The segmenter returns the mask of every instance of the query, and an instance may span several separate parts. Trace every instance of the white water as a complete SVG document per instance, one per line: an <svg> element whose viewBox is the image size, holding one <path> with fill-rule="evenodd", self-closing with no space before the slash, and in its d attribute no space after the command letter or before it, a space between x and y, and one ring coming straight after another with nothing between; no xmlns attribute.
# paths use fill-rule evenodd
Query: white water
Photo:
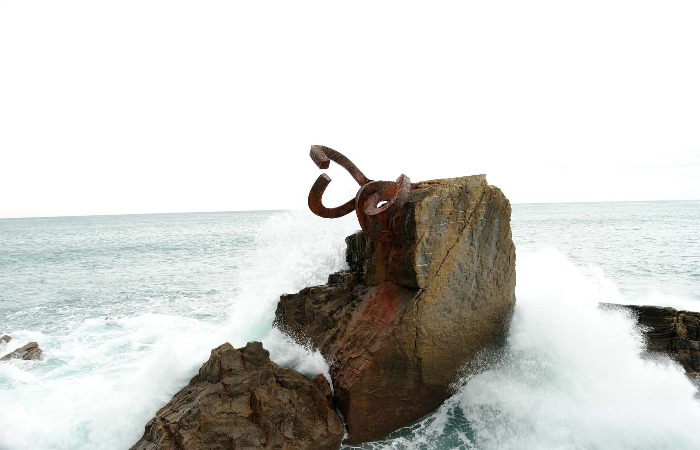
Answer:
<svg viewBox="0 0 700 450"><path fill-rule="evenodd" d="M296 369L306 375L328 374L327 365L320 354L300 347L270 327L280 293L297 291L305 286L325 283L328 273L339 270L344 266L344 237L357 226L349 220L329 221L310 233L308 213L285 213L272 216L264 222L255 234L255 250L232 282L241 287L230 303L230 310L221 312L227 319L217 324L173 314L141 314L114 319L97 318L84 320L67 335L49 335L27 330L9 330L14 339L4 347L14 348L31 341L38 341L44 350L44 361L14 361L0 364L0 449L124 449L135 443L142 434L144 425L197 371L212 349L225 342L241 347L250 340L262 340L275 362Z"/></svg>
<svg viewBox="0 0 700 450"><path fill-rule="evenodd" d="M219 247L186 264L181 279L175 273L155 274L163 264L156 257L145 267L148 278L128 289L135 291L163 279L154 295L102 307L103 296L117 298L95 279L80 280L100 267L91 266L83 273L72 254L67 270L59 258L57 277L34 282L28 275L12 286L28 298L46 282L58 287L81 286L80 296L56 303L39 303L13 310L7 322L0 316L0 331L15 337L0 352L37 340L45 352L43 361L0 363L0 449L126 449L141 436L145 424L197 371L213 348L227 341L238 347L250 340L262 340L276 362L311 376L328 371L321 355L295 345L270 326L279 295L324 282L329 273L344 267L344 237L356 228L355 220L319 221L308 213L275 213L257 225L245 252L228 259ZM598 302L670 304L696 309L697 299L666 294L661 277L671 273L670 284L682 292L697 285L697 266L683 270L683 249L673 247L679 256L648 276L641 270L628 279L622 270L628 266L609 258L598 261L594 250L586 246L592 232L576 241L575 223L553 231L551 218L540 224L519 223L514 212L514 234L518 245L516 307L506 350L501 353L483 355L483 364L458 386L456 394L437 411L419 423L367 448L481 448L583 448L588 449L645 448L700 449L700 403L692 397L695 391L680 368L668 362L642 359L640 335L629 316L596 308ZM147 241L143 251L105 275L119 274L107 284L120 289L139 276L136 261L150 257L155 248L171 246L180 240L197 239L195 248L202 247L236 217L181 216L132 219L159 224L154 236L168 234L161 222L175 220L172 242ZM171 284L187 287L195 279L214 286L222 293L193 298L187 291L157 295ZM24 260L17 256L16 270L0 271L0 281L7 281L38 258L47 242L44 238ZM575 259L551 248L542 250L536 235L560 237ZM625 231L605 251L611 256L616 245L623 259L625 238L637 231ZM190 247L167 260L171 265L193 253ZM638 291L628 280L643 278L648 286ZM109 236L113 236L116 219L103 219ZM691 219L684 233L698 241ZM129 249L116 248L108 255L112 260ZM191 223L213 221L203 232ZM121 238L128 243L136 231L126 230ZM223 266L229 268L222 274L207 272ZM644 257L644 247L638 244L635 251ZM63 247L55 255L69 254ZM61 228L50 236L67 233ZM100 241L100 250L110 241ZM247 234L236 229L235 236ZM672 224L674 234L680 225ZM618 289L620 279L626 287Z"/></svg>
<svg viewBox="0 0 700 450"><path fill-rule="evenodd" d="M681 368L667 360L650 360L641 358L643 342L632 318L623 313L598 309L598 302L628 303L609 279L588 275L555 249L547 249L517 256L517 302L505 353L496 355L483 355L484 362L480 370L464 379L455 395L436 412L417 425L397 434L402 436L364 447L372 448L581 449L700 449L700 403L694 398L695 390Z"/></svg>

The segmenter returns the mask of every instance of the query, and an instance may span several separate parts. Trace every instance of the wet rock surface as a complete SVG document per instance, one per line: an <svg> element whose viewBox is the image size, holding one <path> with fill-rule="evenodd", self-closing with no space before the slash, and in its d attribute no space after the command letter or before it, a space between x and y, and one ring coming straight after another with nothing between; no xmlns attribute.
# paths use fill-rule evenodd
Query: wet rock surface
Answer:
<svg viewBox="0 0 700 450"><path fill-rule="evenodd" d="M26 345L17 349L2 357L0 361L6 361L12 359L32 360L36 360L41 359L42 355L42 351L36 342L31 342ZM3 339L10 336L4 335Z"/></svg>
<svg viewBox="0 0 700 450"><path fill-rule="evenodd" d="M213 350L210 358L201 368L198 374L164 406L146 426L144 436L131 448L136 450L155 449L285 449L338 449L345 432L342 421L331 405L331 390L328 382L321 374L311 381L292 369L278 367L269 358L269 354L259 342L252 342L237 350L227 343Z"/></svg>
<svg viewBox="0 0 700 450"><path fill-rule="evenodd" d="M329 363L335 391L335 399L347 422L350 445L376 439L416 420L435 409L451 394L450 385L480 350L502 343L515 303L515 249L511 238L509 202L498 188L488 185L483 175L418 183L413 186L401 216L395 219L393 240L389 242L372 241L360 232L348 237L346 257L351 270L330 275L327 285L306 288L296 294L282 296L276 312L275 324L299 342L318 348Z"/></svg>
<svg viewBox="0 0 700 450"><path fill-rule="evenodd" d="M647 349L652 352L662 352L667 354L681 365L690 379L700 387L700 312L680 311L671 307L628 305L600 304L605 308L623 308L632 312L637 319L638 323L643 326Z"/></svg>

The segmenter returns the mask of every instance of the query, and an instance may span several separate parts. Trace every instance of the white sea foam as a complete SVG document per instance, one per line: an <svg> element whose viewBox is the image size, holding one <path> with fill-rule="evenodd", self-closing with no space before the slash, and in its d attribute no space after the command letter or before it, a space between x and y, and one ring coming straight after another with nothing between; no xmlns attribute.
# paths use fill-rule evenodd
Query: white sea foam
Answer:
<svg viewBox="0 0 700 450"><path fill-rule="evenodd" d="M254 237L254 250L241 260L228 258L224 275L231 273L232 294L229 302L216 298L225 319L213 323L207 310L200 315L188 294L158 296L155 288L153 301L145 299L156 313L139 310L139 299L129 294L121 312L106 320L104 316L76 319L66 305L59 316L66 333L42 333L21 327L0 330L13 336L7 351L31 341L39 341L46 357L41 361L12 361L0 365L0 449L126 449L141 436L145 423L194 375L213 348L227 341L238 347L253 339L262 340L277 363L295 368L310 377L322 373L328 377L328 367L318 352L298 346L270 326L279 295L324 282L328 273L344 267L344 237L357 227L353 218L321 222L306 212L275 214L260 225ZM677 365L642 359L640 336L629 316L597 308L597 302L667 304L680 301L694 307L691 299L656 295L650 298L621 293L614 281L595 264L576 265L556 250L518 252L517 303L507 347L501 354L485 354L482 369L465 378L455 394L435 413L387 441L364 446L370 448L680 448L700 448L700 439L695 431L700 420L700 404L693 399L694 389ZM126 263L120 272L104 274L121 283L140 274L134 266ZM200 271L221 265L219 246L202 256L217 262L193 267ZM175 243L179 228L156 228L149 234L159 239L167 231ZM236 218L206 217L215 231ZM165 272L167 277L153 275L162 287L173 273ZM30 323L31 309L15 320ZM147 268L157 268L158 259L151 259ZM49 316L50 306L41 306L41 313ZM148 224L166 220L139 219ZM210 241L201 238L193 248ZM226 289L225 283L218 283L216 289ZM118 247L110 257L124 252ZM135 307L137 313L123 313Z"/></svg>
<svg viewBox="0 0 700 450"><path fill-rule="evenodd" d="M439 410L408 430L408 435L365 447L372 448L412 448L549 449L575 448L582 449L700 449L697 425L700 421L700 404L694 397L695 389L679 366L668 361L650 360L642 357L643 341L633 319L627 314L599 309L598 302L619 302L624 299L611 281L588 276L555 249L545 250L517 256L517 302L506 348L502 354L483 355L486 362L482 370L463 379L457 391Z"/></svg>
<svg viewBox="0 0 700 450"><path fill-rule="evenodd" d="M293 368L308 378L313 378L319 374L323 374L331 384L328 364L318 350L304 347L299 345L294 342L287 336L274 327L270 332L263 340L264 347L269 350L271 359L281 366Z"/></svg>
<svg viewBox="0 0 700 450"><path fill-rule="evenodd" d="M221 311L230 318L217 324L171 314L142 314L117 318L97 318L85 320L65 336L42 335L31 331L14 330L12 345L22 345L32 340L40 342L46 356L42 362L13 361L0 365L0 449L127 449L141 436L145 424L196 372L209 355L211 349L227 341L240 347L250 340L262 340L272 359L281 365L291 367L310 377L322 373L328 378L328 367L320 354L295 344L271 326L280 293L296 291L307 285L324 283L329 273L344 267L344 237L356 227L351 220L325 221L320 225L306 212L279 213L266 220L255 235L255 250L250 260L244 261L234 280L240 287L228 311Z"/></svg>
<svg viewBox="0 0 700 450"><path fill-rule="evenodd" d="M103 319L88 320L67 336L45 339L44 360L36 362L13 361L0 366L1 378L10 385L3 389L0 413L0 448L18 449L81 448L126 448L135 442L143 427L158 405L163 405L188 379L207 356L210 348L221 342L216 333L208 332L206 325L196 320L174 316L142 315L116 320L114 325L106 326ZM33 365L35 370L27 372L28 365Z"/></svg>
<svg viewBox="0 0 700 450"><path fill-rule="evenodd" d="M255 252L252 258L237 274L237 284L242 287L233 305L228 326L236 345L243 345L250 340L262 339L269 332L280 294L296 292L306 286L322 284L326 282L328 274L346 267L344 252L344 237L358 226L348 217L335 221L323 221L321 224L307 211L281 213L272 217L262 225L256 235Z"/></svg>

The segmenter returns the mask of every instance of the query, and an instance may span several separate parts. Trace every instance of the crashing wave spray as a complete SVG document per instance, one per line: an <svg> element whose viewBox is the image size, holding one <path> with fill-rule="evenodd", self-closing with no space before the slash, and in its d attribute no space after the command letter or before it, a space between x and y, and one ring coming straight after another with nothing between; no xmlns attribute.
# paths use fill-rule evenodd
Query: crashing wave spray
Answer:
<svg viewBox="0 0 700 450"><path fill-rule="evenodd" d="M671 362L645 359L642 352L643 342L633 319L621 312L604 311L598 308L598 302L625 302L623 298L610 281L589 278L557 250L547 249L519 256L517 265L518 283L516 290L517 302L506 348L501 354L485 355L486 369L468 376L460 382L457 392L437 411L415 426L398 433L391 439L365 446L365 448L426 449L468 448L489 449L633 448L678 449L700 448L700 435L696 432L700 417L700 404L694 397L695 389L680 367Z"/></svg>
<svg viewBox="0 0 700 450"><path fill-rule="evenodd" d="M298 290L307 285L324 283L329 273L344 268L344 237L358 227L349 220L319 222L309 211L276 213L264 222L253 236L244 235L239 238L253 240L254 250L240 261L240 269L231 273L231 283L237 286L236 295L230 300L230 310L221 310L227 320L215 323L174 314L141 313L107 320L103 317L85 319L66 334L48 335L26 330L9 330L19 345L35 339L47 350L43 361L13 361L0 365L0 449L105 449L128 448L142 435L144 425L197 371L212 349L227 341L238 347L253 339L262 339L273 360L308 375L327 374L327 367L319 353L295 345L270 326L280 293ZM206 265L201 263L192 270L202 270Z"/></svg>

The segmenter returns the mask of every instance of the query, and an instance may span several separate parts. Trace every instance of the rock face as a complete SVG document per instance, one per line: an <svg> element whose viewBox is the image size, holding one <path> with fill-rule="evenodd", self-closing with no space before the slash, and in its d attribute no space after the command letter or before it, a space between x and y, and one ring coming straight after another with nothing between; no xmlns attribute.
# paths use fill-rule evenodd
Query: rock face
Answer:
<svg viewBox="0 0 700 450"><path fill-rule="evenodd" d="M498 188L488 185L483 175L416 183L400 216L394 220L394 236L391 242L371 241L360 232L348 237L346 257L351 270L330 275L328 285L307 288L296 294L282 296L276 312L275 324L299 342L317 347L329 363L337 403L346 420L349 445L374 440L413 422L438 407L450 394L450 384L456 380L460 371L480 350L502 342L515 302L515 249L511 238L509 202Z"/></svg>
<svg viewBox="0 0 700 450"><path fill-rule="evenodd" d="M200 369L199 373L162 408L146 426L144 436L131 448L140 450L151 449L177 450L186 449L206 450L235 448L248 449L268 448L273 449L338 449L344 434L344 428L341 420L331 405L331 390L328 382L321 374L311 382L294 370L279 367L269 359L269 355L260 342L252 342L237 350L227 343L213 350L210 358Z"/></svg>
<svg viewBox="0 0 700 450"><path fill-rule="evenodd" d="M0 361L6 361L11 359L36 360L41 359L42 355L42 351L36 342L31 342L26 345L17 349L1 358L0 357Z"/></svg>
<svg viewBox="0 0 700 450"><path fill-rule="evenodd" d="M637 318L639 324L643 325L646 329L644 333L648 350L654 352L663 352L668 354L682 366L690 379L700 386L700 312L679 311L670 307L602 304L607 308L624 308L633 312Z"/></svg>

